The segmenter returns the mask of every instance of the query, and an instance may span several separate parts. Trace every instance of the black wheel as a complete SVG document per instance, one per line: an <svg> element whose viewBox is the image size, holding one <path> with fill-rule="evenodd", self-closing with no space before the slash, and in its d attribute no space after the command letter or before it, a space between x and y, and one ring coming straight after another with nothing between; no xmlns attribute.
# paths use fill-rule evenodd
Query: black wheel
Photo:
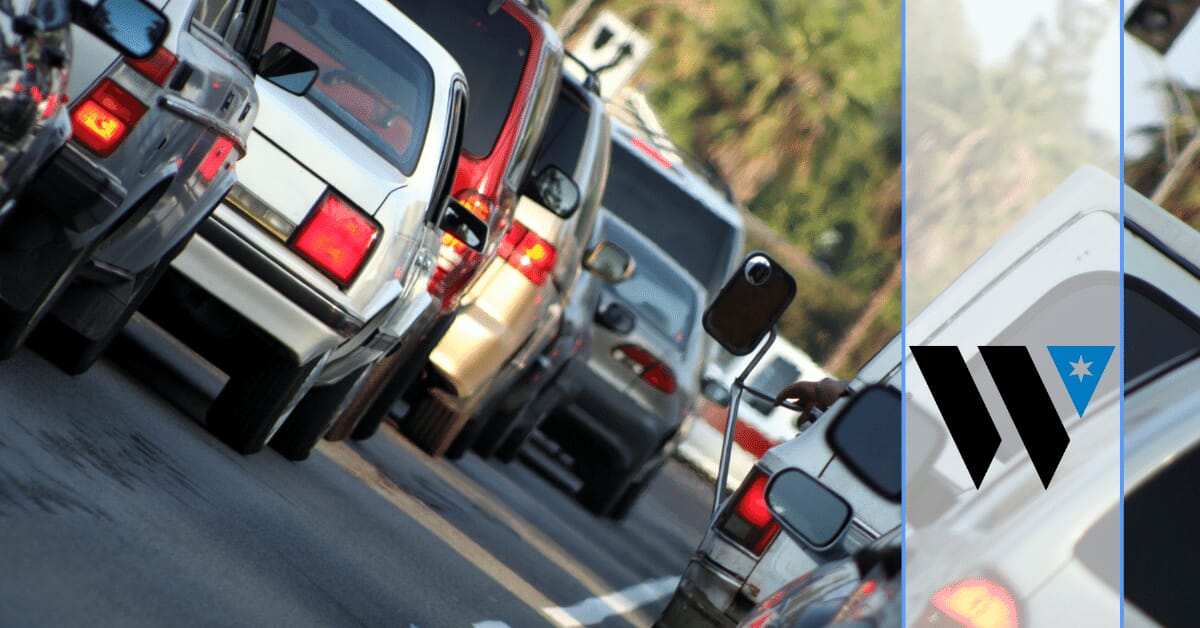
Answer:
<svg viewBox="0 0 1200 628"><path fill-rule="evenodd" d="M336 383L326 386L313 387L308 391L288 416L283 425L270 440L271 447L290 460L300 461L307 459L316 445L326 433L347 403L371 365L367 365L344 377Z"/></svg>
<svg viewBox="0 0 1200 628"><path fill-rule="evenodd" d="M578 501L588 510L597 516L609 516L622 496L631 485L631 471L621 471L609 469L598 469L585 482L577 495Z"/></svg>
<svg viewBox="0 0 1200 628"><path fill-rule="evenodd" d="M498 460L505 463L511 463L516 459L520 451L528 440L534 429L533 424L523 424L514 427L505 439L493 453L492 455Z"/></svg>
<svg viewBox="0 0 1200 628"><path fill-rule="evenodd" d="M63 228L49 216L49 210L36 204L31 203L16 208L0 233L0 359L11 357L25 342L67 287L84 261L88 259L95 244L74 248L65 236Z"/></svg>
<svg viewBox="0 0 1200 628"><path fill-rule="evenodd" d="M416 446L431 456L436 457L443 455L449 447L468 417L458 413L427 392L413 407L400 424L401 432Z"/></svg>
<svg viewBox="0 0 1200 628"><path fill-rule="evenodd" d="M293 358L268 351L246 351L234 372L207 412L207 428L216 437L239 453L250 454L258 452L266 445L280 425L286 413L302 393L302 389L320 360L314 360L304 365L296 365Z"/></svg>
<svg viewBox="0 0 1200 628"><path fill-rule="evenodd" d="M476 416L467 421L453 441L443 454L445 458L455 460L460 459L476 444L480 431L483 426L484 420L480 417Z"/></svg>
<svg viewBox="0 0 1200 628"><path fill-rule="evenodd" d="M87 283L73 285L63 296L53 312L39 327L30 342L42 355L68 374L77 375L87 371L109 347L169 268L170 258L161 261L141 273L128 286L106 286ZM59 312L68 308L70 313L63 317Z"/></svg>
<svg viewBox="0 0 1200 628"><path fill-rule="evenodd" d="M647 473L644 477L628 486L607 514L608 517L616 521L620 521L624 519L632 509L634 505L642 495L661 469L663 463L659 463L657 467Z"/></svg>

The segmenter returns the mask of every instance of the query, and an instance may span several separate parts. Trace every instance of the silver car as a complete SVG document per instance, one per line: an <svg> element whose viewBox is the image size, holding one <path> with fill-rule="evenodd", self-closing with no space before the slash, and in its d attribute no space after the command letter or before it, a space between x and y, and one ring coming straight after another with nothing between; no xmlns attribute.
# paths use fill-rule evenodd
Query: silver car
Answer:
<svg viewBox="0 0 1200 628"><path fill-rule="evenodd" d="M68 88L73 136L31 182L5 226L0 251L0 353L11 354L53 308L46 339L51 357L69 373L85 371L116 335L180 249L235 181L234 164L245 152L245 141L258 110L253 68L301 60L290 51L278 49L262 56L272 3L265 0L176 0L163 4L164 17L174 26L164 41L142 60L122 57L104 40L79 27L72 31L75 51ZM117 25L145 7L124 0L110 1L93 8L110 10L106 20Z"/></svg>
<svg viewBox="0 0 1200 628"><path fill-rule="evenodd" d="M283 42L316 62L320 77L302 100L262 81L258 85L263 108L248 143L249 155L239 167L240 181L172 266L177 272L149 308L150 316L230 375L207 414L208 430L243 454L258 451L289 421L273 444L291 459L305 458L376 358L395 346L414 312L423 311L430 298L426 286L432 274L445 219L468 212L448 201L466 110L466 85L457 62L434 40L385 0L325 3L302 0L279 0L267 42ZM481 247L487 232L456 235Z"/></svg>

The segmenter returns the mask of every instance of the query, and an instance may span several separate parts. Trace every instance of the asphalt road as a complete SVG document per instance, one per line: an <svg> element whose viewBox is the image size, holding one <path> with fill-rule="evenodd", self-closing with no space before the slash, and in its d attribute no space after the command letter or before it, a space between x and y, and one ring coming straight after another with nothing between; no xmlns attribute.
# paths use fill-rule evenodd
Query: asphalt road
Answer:
<svg viewBox="0 0 1200 628"><path fill-rule="evenodd" d="M158 381L152 385L130 373L158 369L137 357L103 361L83 377L68 377L33 353L25 350L0 368L0 626L67 626L71 625L488 626L648 625L664 605L704 527L710 494L705 484L673 460L621 524L592 517L529 462L506 465L468 457L456 462L428 459L387 426L365 443L323 443L308 461L293 464L270 450L246 458L236 454L208 435L196 417L200 412Z"/></svg>

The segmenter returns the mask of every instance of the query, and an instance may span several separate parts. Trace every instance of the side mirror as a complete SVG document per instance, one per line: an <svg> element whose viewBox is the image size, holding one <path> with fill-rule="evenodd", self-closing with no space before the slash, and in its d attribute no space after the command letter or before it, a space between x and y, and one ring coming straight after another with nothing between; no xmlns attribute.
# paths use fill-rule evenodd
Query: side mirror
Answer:
<svg viewBox="0 0 1200 628"><path fill-rule="evenodd" d="M170 22L162 12L144 0L101 0L89 9L80 7L75 18L76 23L108 44L124 56L136 59L148 57L161 46L170 28Z"/></svg>
<svg viewBox="0 0 1200 628"><path fill-rule="evenodd" d="M475 251L482 252L486 246L489 230L487 223L478 217L457 201L452 199L446 205L438 218L437 226L445 232L454 236Z"/></svg>
<svg viewBox="0 0 1200 628"><path fill-rule="evenodd" d="M556 166L547 166L529 180L522 192L533 200L561 218L569 218L577 210L580 198L579 188L572 178Z"/></svg>
<svg viewBox="0 0 1200 628"><path fill-rule="evenodd" d="M319 71L316 63L282 42L277 42L259 58L256 68L256 73L271 83L293 94L300 96L306 94L317 78Z"/></svg>
<svg viewBox="0 0 1200 628"><path fill-rule="evenodd" d="M873 384L852 397L829 426L826 437L833 452L857 477L882 496L894 502L900 502L902 486L902 448L901 395L894 387Z"/></svg>
<svg viewBox="0 0 1200 628"><path fill-rule="evenodd" d="M586 253L583 263L584 268L609 283L619 283L631 277L636 267L636 263L630 254L620 247L610 241L602 241Z"/></svg>
<svg viewBox="0 0 1200 628"><path fill-rule="evenodd" d="M763 252L752 252L725 285L704 313L703 324L706 331L730 353L740 356L751 353L774 326L796 294L796 282L785 269Z"/></svg>
<svg viewBox="0 0 1200 628"><path fill-rule="evenodd" d="M772 515L793 538L818 550L825 550L837 543L848 528L852 513L852 507L844 498L813 477L797 468L788 468L776 473L766 485L765 498Z"/></svg>
<svg viewBox="0 0 1200 628"><path fill-rule="evenodd" d="M728 387L720 381L711 377L702 378L701 391L702 396L716 404L727 407L731 400L731 396Z"/></svg>
<svg viewBox="0 0 1200 628"><path fill-rule="evenodd" d="M618 334L626 335L632 332L636 325L636 317L633 312L623 305L616 302L610 302L599 307L594 315L594 319L596 323Z"/></svg>

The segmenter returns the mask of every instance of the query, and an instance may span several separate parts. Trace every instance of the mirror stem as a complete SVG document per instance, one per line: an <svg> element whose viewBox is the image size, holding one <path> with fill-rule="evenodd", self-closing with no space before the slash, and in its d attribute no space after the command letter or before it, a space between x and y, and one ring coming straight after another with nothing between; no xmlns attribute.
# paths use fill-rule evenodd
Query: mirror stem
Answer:
<svg viewBox="0 0 1200 628"><path fill-rule="evenodd" d="M724 500L727 483L730 461L736 426L739 405L746 379L766 353L776 339L777 333L773 326L769 331L766 341L757 353L733 383L730 390L731 395L718 472L715 484L715 492L711 516L714 521L717 514Z"/></svg>

